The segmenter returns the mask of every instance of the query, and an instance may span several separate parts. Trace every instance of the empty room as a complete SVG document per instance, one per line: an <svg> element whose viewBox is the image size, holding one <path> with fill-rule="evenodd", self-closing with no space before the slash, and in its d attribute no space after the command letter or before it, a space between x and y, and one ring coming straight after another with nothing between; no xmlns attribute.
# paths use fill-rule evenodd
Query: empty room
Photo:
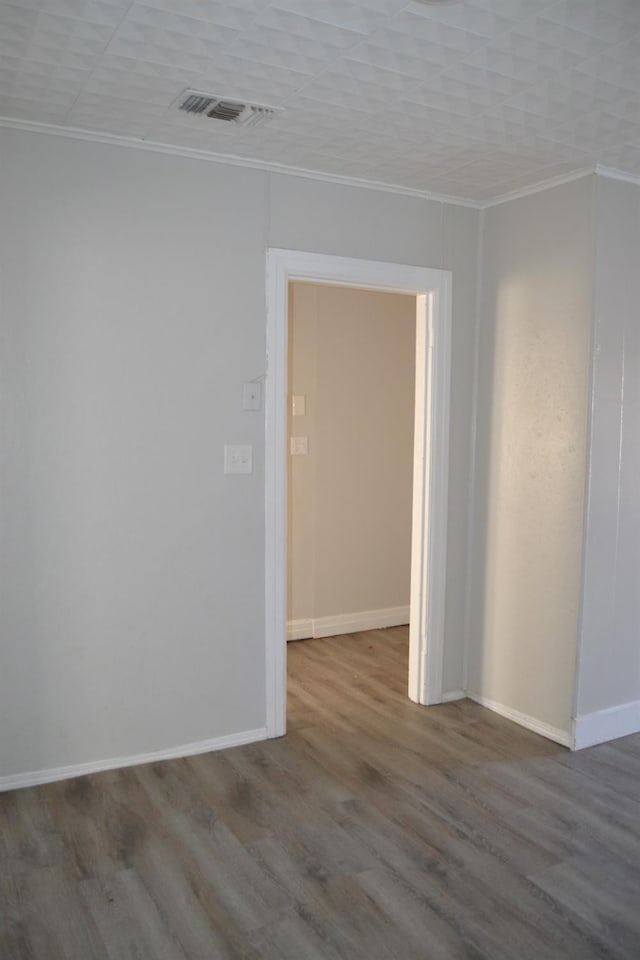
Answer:
<svg viewBox="0 0 640 960"><path fill-rule="evenodd" d="M640 316L640 4L630 0L1 0L0 5L0 960L425 960L636 960L640 954Z"/></svg>

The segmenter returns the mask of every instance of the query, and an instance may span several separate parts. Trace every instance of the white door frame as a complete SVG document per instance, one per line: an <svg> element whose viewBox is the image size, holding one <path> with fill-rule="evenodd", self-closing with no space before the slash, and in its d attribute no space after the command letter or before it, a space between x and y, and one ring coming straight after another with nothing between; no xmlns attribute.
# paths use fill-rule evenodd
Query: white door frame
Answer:
<svg viewBox="0 0 640 960"><path fill-rule="evenodd" d="M267 251L267 351L265 480L266 490L266 555L265 559L266 615L266 723L268 737L283 736L286 730L287 437L288 345L288 290L290 281L306 281L417 295L416 380L410 619L409 698L418 703L433 704L442 700L445 597L449 431L451 327L451 275L449 271L272 248Z"/></svg>

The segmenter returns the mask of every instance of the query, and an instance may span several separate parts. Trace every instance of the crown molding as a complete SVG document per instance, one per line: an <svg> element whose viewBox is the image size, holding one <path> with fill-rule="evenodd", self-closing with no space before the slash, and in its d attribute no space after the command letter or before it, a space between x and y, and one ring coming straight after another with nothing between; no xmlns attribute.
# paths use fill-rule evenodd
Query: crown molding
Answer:
<svg viewBox="0 0 640 960"><path fill-rule="evenodd" d="M600 164L596 164L595 171L597 175L607 178L637 185L640 185L640 175L635 175L626 173L615 168L607 167Z"/></svg>
<svg viewBox="0 0 640 960"><path fill-rule="evenodd" d="M546 179L483 201L452 195L438 193L397 184L329 173L230 154L218 153L80 128L61 126L0 116L0 126L28 132L117 146L214 163L258 170L264 172L383 192L480 210L486 210L498 205L525 197L595 174L610 179L640 185L640 175L629 174L617 169L598 164L585 168L580 168L563 175Z"/></svg>
<svg viewBox="0 0 640 960"><path fill-rule="evenodd" d="M498 195L490 200L484 202L479 206L483 211L497 205L545 191L570 182L581 179L587 176L596 174L597 170L595 166L591 167L577 169L566 174L544 180L507 193Z"/></svg>
<svg viewBox="0 0 640 960"><path fill-rule="evenodd" d="M452 195L441 194L400 185L354 177L338 175L230 154L221 154L202 150L78 128L61 126L0 116L0 127L10 128L27 132L135 149L226 165L249 168L273 174L291 176L346 186L355 187L481 210L482 205L477 201Z"/></svg>

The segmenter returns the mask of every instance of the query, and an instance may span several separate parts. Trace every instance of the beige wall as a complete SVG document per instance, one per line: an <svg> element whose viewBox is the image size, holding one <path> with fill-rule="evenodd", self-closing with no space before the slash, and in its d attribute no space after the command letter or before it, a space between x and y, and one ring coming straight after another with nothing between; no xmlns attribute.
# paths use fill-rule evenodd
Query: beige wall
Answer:
<svg viewBox="0 0 640 960"><path fill-rule="evenodd" d="M497 206L486 211L483 238L483 291L479 341L474 569L467 687L470 691L566 733L571 731L582 584L582 553L589 403L595 178L589 177L563 186Z"/></svg>
<svg viewBox="0 0 640 960"><path fill-rule="evenodd" d="M290 433L309 437L309 455L289 457L289 620L304 620L409 605L410 573L415 355L415 297L336 287L297 283L290 286L290 393L306 396L306 416L290 418Z"/></svg>

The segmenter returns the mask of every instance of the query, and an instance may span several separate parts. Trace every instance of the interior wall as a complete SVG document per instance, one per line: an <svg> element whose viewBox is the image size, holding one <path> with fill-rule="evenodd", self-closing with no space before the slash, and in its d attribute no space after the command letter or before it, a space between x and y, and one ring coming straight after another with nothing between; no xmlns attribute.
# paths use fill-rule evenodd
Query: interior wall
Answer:
<svg viewBox="0 0 640 960"><path fill-rule="evenodd" d="M637 320L640 297L640 186L597 177L597 201L596 268L591 439L589 471L589 496L585 545L585 575L577 705L578 718L628 704L635 704L635 729L640 728L640 442L640 325Z"/></svg>
<svg viewBox="0 0 640 960"><path fill-rule="evenodd" d="M3 466L0 505L0 776L131 756L240 733L259 734L265 724L264 605L264 414L241 412L241 383L265 373L265 252L271 246L453 269L453 348L445 689L461 687L469 508L477 211L439 202L103 144L3 128L0 143L0 284L2 420L0 450ZM250 477L223 475L223 443L251 442L255 469Z"/></svg>
<svg viewBox="0 0 640 960"><path fill-rule="evenodd" d="M595 176L489 208L485 213L483 240L483 286L479 346L476 499L473 563L472 624L467 685L470 692L569 736L571 731L580 614L590 372Z"/></svg>
<svg viewBox="0 0 640 960"><path fill-rule="evenodd" d="M289 342L289 393L306 396L305 416L289 416L290 435L308 437L309 454L289 457L289 621L305 621L410 605L410 583L416 318L415 296L305 283L291 283L290 288Z"/></svg>

